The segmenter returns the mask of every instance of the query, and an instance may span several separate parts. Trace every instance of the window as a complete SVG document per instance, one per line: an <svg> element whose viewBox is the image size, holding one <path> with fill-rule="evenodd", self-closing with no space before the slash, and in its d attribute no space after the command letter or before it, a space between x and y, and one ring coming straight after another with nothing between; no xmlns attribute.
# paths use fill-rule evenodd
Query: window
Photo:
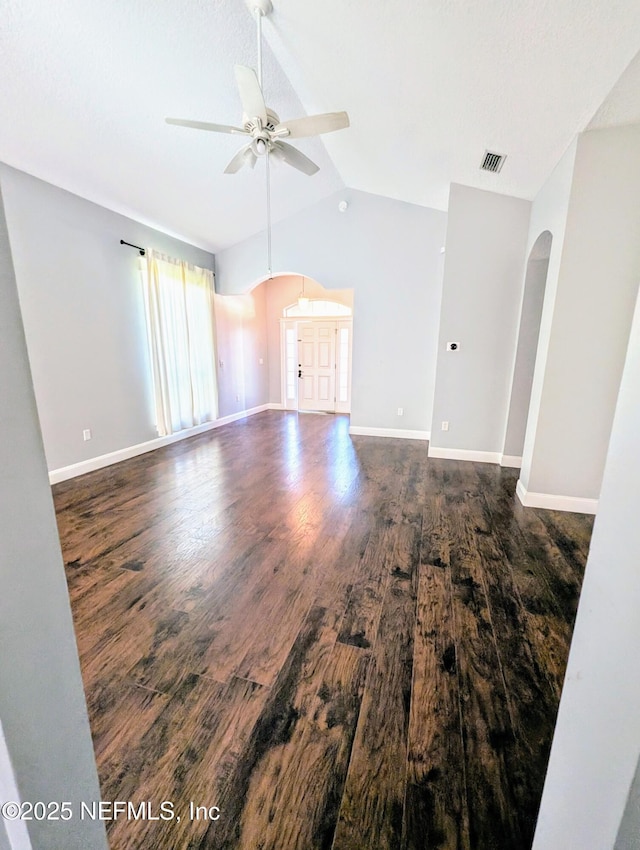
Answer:
<svg viewBox="0 0 640 850"><path fill-rule="evenodd" d="M283 314L286 317L307 317L311 316L315 317L322 316L351 316L352 312L351 308L340 303L332 301L318 299L316 300L309 300L305 307L300 307L297 302L284 309Z"/></svg>
<svg viewBox="0 0 640 850"><path fill-rule="evenodd" d="M145 305L155 401L157 431L161 437L217 418L217 392L215 368L213 308L213 272L163 255L148 249L143 274Z"/></svg>
<svg viewBox="0 0 640 850"><path fill-rule="evenodd" d="M286 401L294 401L296 397L296 382L297 378L296 359L297 346L296 342L296 332L294 328L286 328L285 332L286 360Z"/></svg>
<svg viewBox="0 0 640 850"><path fill-rule="evenodd" d="M339 331L339 343L338 361L339 365L338 376L338 401L347 403L349 399L349 328L345 327L341 327Z"/></svg>

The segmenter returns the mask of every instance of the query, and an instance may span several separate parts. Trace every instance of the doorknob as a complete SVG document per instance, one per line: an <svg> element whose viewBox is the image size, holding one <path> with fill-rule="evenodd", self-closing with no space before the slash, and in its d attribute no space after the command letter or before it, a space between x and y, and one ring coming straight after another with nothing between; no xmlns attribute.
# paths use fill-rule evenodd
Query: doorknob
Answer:
<svg viewBox="0 0 640 850"><path fill-rule="evenodd" d="M298 377L301 378L302 378L302 371L300 368L298 372Z"/></svg>

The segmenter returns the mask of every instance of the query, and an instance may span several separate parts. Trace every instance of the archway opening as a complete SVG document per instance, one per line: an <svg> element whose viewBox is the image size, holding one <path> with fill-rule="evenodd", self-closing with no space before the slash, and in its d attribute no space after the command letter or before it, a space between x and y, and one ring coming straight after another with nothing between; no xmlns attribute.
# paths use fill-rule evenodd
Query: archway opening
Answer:
<svg viewBox="0 0 640 850"><path fill-rule="evenodd" d="M268 282L269 333L272 334L276 314L279 327L279 357L270 357L272 388L276 364L279 368L279 385L281 403L284 409L330 413L351 413L351 394L353 317L353 289L327 290L318 282L305 276L293 274L279 276ZM270 352L276 349L275 341L270 337Z"/></svg>
<svg viewBox="0 0 640 850"><path fill-rule="evenodd" d="M539 235L532 248L527 263L517 348L513 374L509 410L503 452L503 465L512 466L520 466L524 444L534 375L549 262L553 237L550 231L544 231Z"/></svg>

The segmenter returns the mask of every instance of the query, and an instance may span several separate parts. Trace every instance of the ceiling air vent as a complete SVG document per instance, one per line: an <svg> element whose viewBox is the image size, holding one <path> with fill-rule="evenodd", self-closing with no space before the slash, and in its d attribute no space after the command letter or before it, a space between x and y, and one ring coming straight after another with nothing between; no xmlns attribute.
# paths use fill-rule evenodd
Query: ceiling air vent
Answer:
<svg viewBox="0 0 640 850"><path fill-rule="evenodd" d="M483 170L495 173L499 173L506 158L506 155L501 155L494 152L485 151L484 157L480 167Z"/></svg>

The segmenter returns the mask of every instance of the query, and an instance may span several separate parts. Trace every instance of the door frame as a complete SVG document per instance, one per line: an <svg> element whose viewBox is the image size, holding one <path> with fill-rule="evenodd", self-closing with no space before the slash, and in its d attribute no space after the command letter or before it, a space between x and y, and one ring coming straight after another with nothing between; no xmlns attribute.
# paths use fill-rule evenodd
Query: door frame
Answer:
<svg viewBox="0 0 640 850"><path fill-rule="evenodd" d="M353 320L352 316L307 316L303 317L288 318L284 317L280 319L280 360L281 382L281 405L283 409L298 411L298 380L297 376L299 359L298 346L298 323L303 322L335 322L336 329L335 361L334 366L336 374L335 387L335 412L349 414L351 410L352 378ZM287 361L287 342L291 343L291 337L287 338L287 330L292 330L295 343L295 369L296 377L293 383L293 397L288 392L289 387ZM346 375L346 401L339 401L341 367L343 366L344 352L340 344L340 331L344 328L348 330L347 362L345 371Z"/></svg>

